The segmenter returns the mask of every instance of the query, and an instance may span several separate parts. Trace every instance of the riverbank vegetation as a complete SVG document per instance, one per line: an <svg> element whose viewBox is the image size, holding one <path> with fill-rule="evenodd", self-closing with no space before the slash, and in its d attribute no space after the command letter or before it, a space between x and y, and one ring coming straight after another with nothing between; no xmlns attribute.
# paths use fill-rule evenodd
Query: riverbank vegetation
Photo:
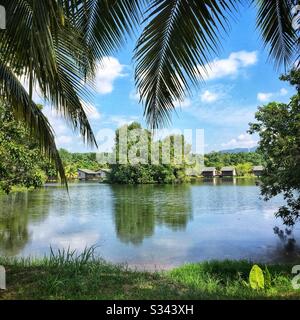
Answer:
<svg viewBox="0 0 300 320"><path fill-rule="evenodd" d="M77 256L75 252L63 251L40 260L20 259L8 259L0 258L0 265L4 265L6 269L7 285L7 291L0 291L0 299L118 299L242 299L300 299L300 291L293 289L291 281L293 277L291 265L268 265L269 283L262 289L253 289L249 284L249 273L253 264L246 261L215 261L189 264L167 271L146 272L133 270L123 265L112 265L102 260L93 258L92 250L90 249Z"/></svg>
<svg viewBox="0 0 300 320"><path fill-rule="evenodd" d="M238 176L253 176L252 169L253 171L253 166L258 166L264 164L263 158L259 152L239 152L235 153L225 152L212 152L204 155L204 165L207 167L215 167L218 171L223 167L231 166L235 168Z"/></svg>
<svg viewBox="0 0 300 320"><path fill-rule="evenodd" d="M143 129L139 123L133 123L126 127L129 131L137 129L147 133L149 140L143 144L149 150L149 164L122 164L119 160L119 148L118 133L121 128L116 131L116 142L114 147L117 157L115 164L104 164L99 161L99 158L95 152L83 153L72 153L64 149L60 149L59 153L67 180L72 181L78 179L78 169L87 169L96 171L102 168L107 168L111 169L109 176L108 182L126 184L144 184L155 183L164 184L190 182L190 176L187 175L187 171L190 167L185 159L185 155L190 155L190 146L184 143L184 139L180 136L170 136L155 142L159 151L158 160L159 164L151 164L151 149L152 137L150 133L147 129ZM28 130L23 126L22 122L15 120L8 107L2 104L0 111L0 153L2 160L0 166L0 190L5 193L9 193L13 190L21 190L40 187L46 182L59 182L59 174L54 164L52 163L41 153L35 140L30 138ZM212 152L204 156L204 165L216 167L219 171L224 166L235 166L238 176L250 177L252 174L252 166L262 164L262 158L260 154L256 152L224 153L223 152ZM183 145L182 163L176 164L176 158L174 150L177 138L182 139ZM162 147L164 143L168 143L170 147L170 164L162 164ZM127 149L126 158L134 146L128 144Z"/></svg>
<svg viewBox="0 0 300 320"><path fill-rule="evenodd" d="M189 182L189 178L185 171L190 167L187 162L188 158L191 154L191 146L187 144L183 136L170 135L160 140L155 141L153 135L149 130L144 129L139 123L135 122L129 125L126 125L116 130L116 134L114 152L116 155L116 164L111 165L111 172L109 176L110 183L133 184L151 184L155 183L164 184ZM120 139L125 129L128 138L125 152Z"/></svg>
<svg viewBox="0 0 300 320"><path fill-rule="evenodd" d="M47 181L47 175L45 169L48 161L42 156L35 139L31 138L29 130L25 128L22 122L15 120L14 116L9 105L0 102L0 185L0 190L6 193L9 193L13 187L30 188L32 187L36 188L41 186Z"/></svg>
<svg viewBox="0 0 300 320"><path fill-rule="evenodd" d="M255 116L256 121L250 125L250 133L259 135L260 139L260 144L258 150L262 157L265 164L265 168L264 173L261 178L261 191L266 201L278 195L282 194L287 204L280 207L275 216L282 218L283 222L289 227L294 225L300 219L300 69L296 70L292 70L288 75L280 77L282 80L287 81L296 87L296 94L291 97L289 103L282 103L272 102L264 106L260 107Z"/></svg>

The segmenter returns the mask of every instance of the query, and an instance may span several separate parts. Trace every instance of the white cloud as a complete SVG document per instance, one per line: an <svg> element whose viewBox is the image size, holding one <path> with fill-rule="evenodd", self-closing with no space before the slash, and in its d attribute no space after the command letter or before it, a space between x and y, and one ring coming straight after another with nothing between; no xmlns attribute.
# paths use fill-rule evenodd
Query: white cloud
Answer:
<svg viewBox="0 0 300 320"><path fill-rule="evenodd" d="M66 125L66 121L59 112L58 112L54 109L48 106L45 106L42 111L48 119L54 131L55 135L55 141L57 145L58 148L62 147L66 148L71 151L72 150L77 148L78 146L82 146L82 140L80 136L79 135L75 135L73 131Z"/></svg>
<svg viewBox="0 0 300 320"><path fill-rule="evenodd" d="M120 63L119 60L113 57L105 57L99 62L96 75L96 91L101 94L108 94L112 92L114 88L114 81L119 78L125 76L123 72L125 66Z"/></svg>
<svg viewBox="0 0 300 320"><path fill-rule="evenodd" d="M282 88L277 92L261 92L257 94L257 100L264 103L269 102L273 99L275 100L277 98L285 96L288 94L288 90L284 88Z"/></svg>
<svg viewBox="0 0 300 320"><path fill-rule="evenodd" d="M43 104L44 102L43 96L40 89L39 85L36 82L33 87L32 99L35 103L39 104ZM29 79L24 77L20 77L19 80L29 95Z"/></svg>
<svg viewBox="0 0 300 320"><path fill-rule="evenodd" d="M240 71L248 67L252 66L256 64L258 60L258 55L257 51L248 52L246 51L235 52L231 53L227 59L217 59L213 60L210 64L205 65L205 67L199 66L197 68L199 72L204 78L206 80L213 80L222 78L227 77L236 77Z"/></svg>
<svg viewBox="0 0 300 320"><path fill-rule="evenodd" d="M223 148L247 148L249 149L254 147L257 146L258 142L258 141L253 138L254 137L248 134L240 134L237 138L231 139L229 142L221 144Z"/></svg>
<svg viewBox="0 0 300 320"><path fill-rule="evenodd" d="M258 93L257 95L257 99L261 102L266 102L270 101L273 96L273 93Z"/></svg>
<svg viewBox="0 0 300 320"><path fill-rule="evenodd" d="M56 134L59 135L64 135L68 130L68 128L65 123L60 114L54 109L48 106L47 106L43 108L43 112L49 121L55 131Z"/></svg>
<svg viewBox="0 0 300 320"><path fill-rule="evenodd" d="M176 109L177 108L181 108L183 109L188 108L190 107L192 103L190 99L188 98L186 98L182 101L175 101L174 105Z"/></svg>
<svg viewBox="0 0 300 320"><path fill-rule="evenodd" d="M217 101L219 97L218 93L212 92L208 90L205 90L200 96L202 102L207 103L211 103Z"/></svg>

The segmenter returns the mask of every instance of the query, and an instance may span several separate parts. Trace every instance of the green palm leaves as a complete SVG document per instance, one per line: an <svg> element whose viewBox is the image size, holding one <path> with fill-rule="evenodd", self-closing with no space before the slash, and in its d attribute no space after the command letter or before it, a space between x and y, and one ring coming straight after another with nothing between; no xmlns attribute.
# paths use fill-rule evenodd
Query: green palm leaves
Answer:
<svg viewBox="0 0 300 320"><path fill-rule="evenodd" d="M153 0L150 5L150 11L147 17L150 21L144 30L138 42L135 57L137 61L136 76L137 87L145 104L145 114L149 124L153 127L164 125L169 119L170 113L174 108L174 101L182 101L190 88L189 79L195 85L204 75L199 72L198 66L204 67L210 61L213 53L217 53L220 43L220 32L227 29L229 16L236 8L238 1L217 1L157 0Z"/></svg>
<svg viewBox="0 0 300 320"><path fill-rule="evenodd" d="M264 44L269 47L270 56L274 61L276 66L279 67L279 65L289 66L293 62L293 58L295 58L295 54L299 53L299 41L296 30L293 29L292 24L292 8L291 1L273 0L255 0L258 11L257 20L257 27L261 32Z"/></svg>
<svg viewBox="0 0 300 320"><path fill-rule="evenodd" d="M9 101L17 116L21 119L32 129L32 133L40 143L42 150L55 162L62 180L66 180L55 144L53 132L47 120L32 100L32 93L35 86L39 88L43 97L56 109L61 112L74 129L78 129L86 142L95 145L95 139L80 99L87 99L89 94L83 81L88 68L85 62L85 51L86 45L81 35L64 14L65 8L62 2L53 0L35 1L8 0L4 2L7 18L7 29L0 34L0 70L1 74L0 83L1 96ZM28 94L19 79L26 79L30 85Z"/></svg>

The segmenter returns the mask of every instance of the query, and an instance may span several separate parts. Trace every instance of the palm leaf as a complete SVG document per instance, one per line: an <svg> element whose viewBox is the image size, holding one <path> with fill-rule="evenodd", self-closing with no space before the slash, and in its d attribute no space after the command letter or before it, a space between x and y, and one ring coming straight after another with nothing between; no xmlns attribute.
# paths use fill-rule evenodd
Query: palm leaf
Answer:
<svg viewBox="0 0 300 320"><path fill-rule="evenodd" d="M263 41L265 46L269 46L269 56L273 59L276 66L279 67L281 64L285 67L290 67L295 57L296 50L299 54L299 41L296 31L292 28L292 16L291 12L292 6L290 0L255 0L258 11L257 20L257 26L262 35Z"/></svg>
<svg viewBox="0 0 300 320"><path fill-rule="evenodd" d="M93 75L93 71L95 71L95 63L105 56L111 55L117 49L123 46L126 40L126 35L131 35L136 29L140 22L142 14L142 9L146 1L142 0L83 0L73 1L65 0L65 6L68 10L72 24L79 30L83 36L84 41L88 50L87 49L86 55L87 63L93 67L88 70L92 73L87 75Z"/></svg>
<svg viewBox="0 0 300 320"><path fill-rule="evenodd" d="M239 1L195 0L152 0L147 18L150 22L146 26L136 46L135 58L137 62L135 77L138 91L145 106L145 115L148 122L153 129L166 124L170 121L170 115L174 107L175 100L182 101L190 89L189 81L197 85L199 78L205 76L198 71L207 65L212 58L212 54L216 54L220 45L220 32L228 29L229 16L233 14L237 8Z"/></svg>
<svg viewBox="0 0 300 320"><path fill-rule="evenodd" d="M85 62L85 55L86 47L81 35L63 14L64 7L62 1L46 0L42 1L6 0L7 19L7 30L0 35L1 60L11 67L12 72L29 80L30 85L29 92L31 97L33 84L38 84L42 94L52 105L64 115L74 129L78 129L86 142L96 144L95 138L80 100L86 101L91 96L87 86L83 82L86 73Z"/></svg>
<svg viewBox="0 0 300 320"><path fill-rule="evenodd" d="M16 119L23 121L27 125L30 130L31 134L39 143L40 148L43 154L45 155L54 162L59 173L61 180L66 183L66 179L62 162L56 147L53 131L47 119L38 106L32 102L28 94L16 76L11 71L11 70L0 61L0 89L1 99L4 99L12 106Z"/></svg>

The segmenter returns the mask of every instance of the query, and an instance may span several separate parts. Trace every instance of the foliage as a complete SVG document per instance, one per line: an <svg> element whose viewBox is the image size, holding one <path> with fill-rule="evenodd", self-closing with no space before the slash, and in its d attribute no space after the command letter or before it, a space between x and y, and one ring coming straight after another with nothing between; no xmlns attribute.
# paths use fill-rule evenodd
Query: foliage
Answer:
<svg viewBox="0 0 300 320"><path fill-rule="evenodd" d="M65 169L67 179L69 180L76 179L78 175L78 169L89 169L95 171L99 170L101 166L97 161L96 157L96 153L71 153L68 151L64 149L60 149L59 152L61 158Z"/></svg>
<svg viewBox="0 0 300 320"><path fill-rule="evenodd" d="M274 284L274 280L269 270L267 265L266 264L264 270L263 270L257 265L253 265L250 271L249 276L249 283L243 280L242 281L242 282L245 286L254 290L261 290L259 289L268 290L272 290L272 284Z"/></svg>
<svg viewBox="0 0 300 320"><path fill-rule="evenodd" d="M0 156L1 160L0 165L0 189L4 190L8 194L14 185L22 186L27 188L32 187L36 188L40 186L45 182L47 178L40 165L42 162L42 157L36 141L30 138L30 134L29 132L20 121L16 121L8 105L5 106L0 103Z"/></svg>
<svg viewBox="0 0 300 320"><path fill-rule="evenodd" d="M286 201L286 205L281 207L275 215L281 217L285 225L293 226L300 216L300 122L300 91L290 99L289 104L272 102L260 108L255 117L258 122L250 124L250 133L258 133L260 137L259 151L262 155L265 163L265 171L262 180L261 192L266 201L282 193ZM299 75L300 71L295 71L286 78L293 84L299 83Z"/></svg>
<svg viewBox="0 0 300 320"><path fill-rule="evenodd" d="M241 163L235 166L236 170L238 176L248 176L252 174L253 164L248 162L244 163Z"/></svg>
<svg viewBox="0 0 300 320"><path fill-rule="evenodd" d="M240 168L240 172L243 176L249 172L249 166L263 165L263 159L259 152L248 152L232 153L212 152L205 155L205 166L210 167L215 167L219 170L225 166L235 166L239 170Z"/></svg>
<svg viewBox="0 0 300 320"><path fill-rule="evenodd" d="M143 129L139 123L134 122L131 125L120 128L116 131L116 143L115 148L117 156L117 164L111 166L110 182L115 183L140 184L155 183L166 183L185 182L189 180L185 172L187 167L184 156L190 149L190 146L185 145L183 136L170 136L161 141L154 142L151 134L147 129ZM121 130L125 130L128 135L126 152L123 152L120 142L120 134ZM163 162L163 144L169 143L170 163L165 165ZM182 142L182 154L177 155L174 150L178 140ZM150 145L154 145L158 151L156 155L157 164L152 164L152 156L154 152ZM134 139L130 139L130 134L134 133L134 129L138 133ZM123 164L121 158L127 162L127 164ZM177 160L181 160L183 164L178 164ZM138 163L133 162L138 161Z"/></svg>
<svg viewBox="0 0 300 320"><path fill-rule="evenodd" d="M257 265L253 265L249 275L249 283L251 288L256 290L260 289L264 289L265 287L264 275L262 269Z"/></svg>
<svg viewBox="0 0 300 320"><path fill-rule="evenodd" d="M62 180L66 181L64 171L56 146L53 131L47 119L32 99L35 86L43 98L64 115L74 129L79 130L85 141L93 143L95 140L83 106L82 100L86 101L88 95L87 86L81 85L89 81L88 70L92 70L92 63L89 59L89 50L83 37L74 24L68 13L66 2L53 0L45 1L2 0L1 4L6 8L6 29L0 31L0 93L2 98L10 104L16 117L31 128L30 135L36 139L43 154L54 162Z"/></svg>
<svg viewBox="0 0 300 320"><path fill-rule="evenodd" d="M143 300L148 299L153 300L175 300L240 299L300 299L300 290L294 290L291 283L292 273L291 275L292 265L268 265L272 279L272 286L263 290L254 290L244 285L243 281L247 280L252 264L246 261L211 261L184 265L168 271L154 272L139 271L120 265L113 265L95 257L92 250L86 248L81 254L68 250L63 250L59 253L54 252L50 257L38 260L29 259L12 259L0 258L0 264L5 266L7 274L7 290L0 293L0 299L22 299L95 300Z"/></svg>

